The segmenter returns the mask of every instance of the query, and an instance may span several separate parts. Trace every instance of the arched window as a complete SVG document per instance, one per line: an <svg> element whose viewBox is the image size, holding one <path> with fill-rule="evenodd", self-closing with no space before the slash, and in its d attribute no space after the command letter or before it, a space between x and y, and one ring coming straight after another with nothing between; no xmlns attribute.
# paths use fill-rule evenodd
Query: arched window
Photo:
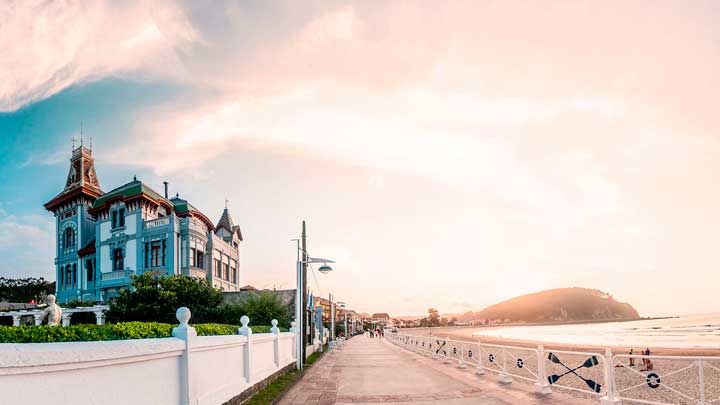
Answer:
<svg viewBox="0 0 720 405"><path fill-rule="evenodd" d="M73 228L69 227L68 226L65 230L64 235L64 248L70 248L74 246L75 244L74 232Z"/></svg>

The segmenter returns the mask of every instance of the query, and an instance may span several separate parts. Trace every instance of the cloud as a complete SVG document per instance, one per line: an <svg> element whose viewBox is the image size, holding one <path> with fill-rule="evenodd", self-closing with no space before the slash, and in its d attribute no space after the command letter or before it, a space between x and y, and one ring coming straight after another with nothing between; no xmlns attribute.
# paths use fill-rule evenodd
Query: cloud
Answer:
<svg viewBox="0 0 720 405"><path fill-rule="evenodd" d="M19 216L9 215L0 208L0 254L5 258L0 265L0 274L7 277L16 277L39 276L54 279L53 261L54 253L54 221L50 218L33 215L27 215Z"/></svg>
<svg viewBox="0 0 720 405"><path fill-rule="evenodd" d="M172 79L178 77L179 70L172 44L159 30L145 2L49 2L37 0L1 2L0 10L0 47L3 51L0 57L0 111L13 111L27 104L53 95L71 85L114 75L137 77Z"/></svg>

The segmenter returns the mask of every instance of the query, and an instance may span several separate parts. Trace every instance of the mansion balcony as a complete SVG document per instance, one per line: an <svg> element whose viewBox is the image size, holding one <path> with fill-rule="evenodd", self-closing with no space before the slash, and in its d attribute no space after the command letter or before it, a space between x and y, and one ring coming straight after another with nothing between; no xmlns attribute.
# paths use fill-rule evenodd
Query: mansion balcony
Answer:
<svg viewBox="0 0 720 405"><path fill-rule="evenodd" d="M170 217L161 217L154 219L145 221L144 224L144 228L147 229L152 229L166 226L170 224Z"/></svg>
<svg viewBox="0 0 720 405"><path fill-rule="evenodd" d="M205 279L207 278L207 274L205 270L201 268L191 266L191 267L188 268L184 270L184 274L188 276L195 277L201 279Z"/></svg>
<svg viewBox="0 0 720 405"><path fill-rule="evenodd" d="M103 287L114 286L118 286L125 285L130 283L130 276L135 273L131 270L127 269L125 270L121 270L113 271L101 274L101 280Z"/></svg>

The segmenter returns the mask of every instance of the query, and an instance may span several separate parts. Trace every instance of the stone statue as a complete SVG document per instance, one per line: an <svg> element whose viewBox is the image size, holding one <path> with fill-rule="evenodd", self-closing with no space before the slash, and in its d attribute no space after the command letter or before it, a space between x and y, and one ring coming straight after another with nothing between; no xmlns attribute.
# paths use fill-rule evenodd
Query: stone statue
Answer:
<svg viewBox="0 0 720 405"><path fill-rule="evenodd" d="M47 308L43 311L42 316L43 320L46 316L48 319L48 326L55 326L59 325L61 320L62 314L62 308L56 304L56 298L53 294L49 294L46 298L47 304Z"/></svg>

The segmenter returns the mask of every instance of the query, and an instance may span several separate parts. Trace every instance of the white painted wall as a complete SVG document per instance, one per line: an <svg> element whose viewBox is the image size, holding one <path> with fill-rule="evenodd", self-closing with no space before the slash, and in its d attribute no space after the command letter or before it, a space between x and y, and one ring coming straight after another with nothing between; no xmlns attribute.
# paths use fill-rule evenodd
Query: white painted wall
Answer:
<svg viewBox="0 0 720 405"><path fill-rule="evenodd" d="M109 246L105 245L100 247L100 256L97 261L97 265L99 265L102 273L107 273L112 271L112 262L110 256L110 251Z"/></svg>
<svg viewBox="0 0 720 405"><path fill-rule="evenodd" d="M185 352L185 341L178 338L165 338L102 342L20 344L0 344L0 404L45 405L49 402L57 404L133 404L176 405L180 403L185 381L183 356ZM242 335L191 337L189 341L189 382L192 404L222 404L282 368L295 362L293 351L295 336L292 332L277 334L253 334L250 339ZM246 375L244 362L248 358L249 375ZM276 349L279 361L275 361Z"/></svg>
<svg viewBox="0 0 720 405"><path fill-rule="evenodd" d="M111 225L110 221L105 221L100 223L100 242L104 241L110 238L111 234L110 232L111 226Z"/></svg>
<svg viewBox="0 0 720 405"><path fill-rule="evenodd" d="M134 235L137 231L137 222L136 224L138 214L134 213L135 214L126 215L125 224L125 234L130 235Z"/></svg>
<svg viewBox="0 0 720 405"><path fill-rule="evenodd" d="M136 248L136 240L129 240L126 242L125 253L124 264L125 268L128 268L132 270L136 270L137 265Z"/></svg>

